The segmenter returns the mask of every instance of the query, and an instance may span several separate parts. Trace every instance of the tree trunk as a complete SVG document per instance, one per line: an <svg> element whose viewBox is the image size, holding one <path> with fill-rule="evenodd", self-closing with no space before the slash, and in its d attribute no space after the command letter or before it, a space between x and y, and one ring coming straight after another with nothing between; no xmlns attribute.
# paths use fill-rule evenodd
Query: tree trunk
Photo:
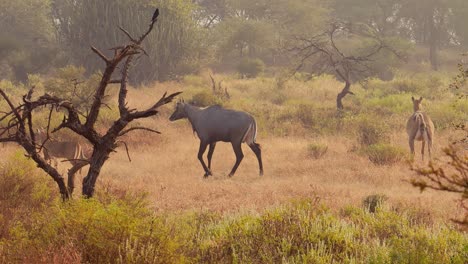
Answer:
<svg viewBox="0 0 468 264"><path fill-rule="evenodd" d="M439 70L438 69L437 47L438 37L438 33L436 28L433 13L432 11L428 16L429 32L430 36L429 37L429 59L431 64L431 68L435 71Z"/></svg>
<svg viewBox="0 0 468 264"><path fill-rule="evenodd" d="M82 194L87 198L91 198L94 193L95 184L102 168L106 160L107 160L112 149L104 148L96 148L90 160L90 168L87 175L83 181Z"/></svg>
<svg viewBox="0 0 468 264"><path fill-rule="evenodd" d="M344 87L340 93L338 93L336 101L337 101L337 108L338 110L342 110L344 108L342 103L342 99L348 94L353 94L350 90L351 83L348 81L346 81Z"/></svg>

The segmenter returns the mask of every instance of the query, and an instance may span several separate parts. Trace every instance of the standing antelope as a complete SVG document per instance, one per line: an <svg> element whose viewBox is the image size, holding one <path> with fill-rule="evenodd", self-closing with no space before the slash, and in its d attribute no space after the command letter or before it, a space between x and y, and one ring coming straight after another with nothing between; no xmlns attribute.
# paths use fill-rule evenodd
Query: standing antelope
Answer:
<svg viewBox="0 0 468 264"><path fill-rule="evenodd" d="M56 158L62 158L69 161L73 166L78 163L83 162L84 159L86 159L81 146L78 142L72 141L60 141L53 139L47 139L46 133L42 130L38 129L37 137L38 141L38 144L43 144L43 150L44 158L50 162L53 158L57 167Z"/></svg>
<svg viewBox="0 0 468 264"><path fill-rule="evenodd" d="M427 142L428 147L429 159L431 159L431 154L434 136L434 125L432 121L428 115L422 111L422 97L418 100L412 97L414 112L407 122L406 130L409 137L409 144L412 156L415 154L414 147L414 140L422 141L422 148L421 150L422 158L424 161L424 153L425 143Z"/></svg>
<svg viewBox="0 0 468 264"><path fill-rule="evenodd" d="M174 113L170 116L169 120L173 121L184 118L188 118L192 126L194 132L196 132L200 140L200 144L198 157L205 172L204 177L212 176L211 169L211 160L217 141L231 142L234 151L236 156L236 162L229 175L230 177L234 175L244 156L242 150L241 145L244 141L250 147L255 154L258 160L260 172L260 176L263 175L263 168L261 156L261 150L260 145L255 142L257 133L257 125L255 119L249 114L244 112L225 109L220 106L212 106L203 109L180 101L176 105ZM203 154L209 144L208 159L208 166L204 163Z"/></svg>

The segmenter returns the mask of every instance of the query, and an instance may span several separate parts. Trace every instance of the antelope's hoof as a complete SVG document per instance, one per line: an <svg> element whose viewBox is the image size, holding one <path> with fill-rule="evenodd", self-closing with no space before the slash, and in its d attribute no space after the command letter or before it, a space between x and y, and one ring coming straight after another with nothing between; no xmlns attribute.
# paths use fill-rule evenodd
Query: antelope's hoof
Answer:
<svg viewBox="0 0 468 264"><path fill-rule="evenodd" d="M212 176L212 173L209 171L207 171L206 173L205 171L204 178L207 178L208 176Z"/></svg>
<svg viewBox="0 0 468 264"><path fill-rule="evenodd" d="M235 174L231 173L227 176L231 177Z"/></svg>
<svg viewBox="0 0 468 264"><path fill-rule="evenodd" d="M260 171L259 176L263 176L264 174L264 172L262 171Z"/></svg>

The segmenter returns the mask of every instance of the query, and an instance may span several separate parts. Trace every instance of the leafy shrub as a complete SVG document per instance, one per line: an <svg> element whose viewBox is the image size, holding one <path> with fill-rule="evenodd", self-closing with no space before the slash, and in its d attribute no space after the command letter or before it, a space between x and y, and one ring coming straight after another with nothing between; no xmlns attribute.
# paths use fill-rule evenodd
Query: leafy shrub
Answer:
<svg viewBox="0 0 468 264"><path fill-rule="evenodd" d="M462 124L468 120L468 116L467 112L464 112L466 107L464 107L462 102L458 102L455 104L440 104L431 106L431 109L428 110L428 113L434 123L435 127L439 129L443 129L452 128L456 124Z"/></svg>
<svg viewBox="0 0 468 264"><path fill-rule="evenodd" d="M365 209L372 213L375 213L377 208L380 208L383 204L388 198L387 196L380 194L373 194L375 195L370 195L365 198L362 203L362 204L364 208Z"/></svg>
<svg viewBox="0 0 468 264"><path fill-rule="evenodd" d="M380 165L390 165L398 162L404 159L406 152L400 147L394 146L389 144L381 143L373 144L367 147L363 150L368 157L370 161L371 161L375 164Z"/></svg>
<svg viewBox="0 0 468 264"><path fill-rule="evenodd" d="M318 159L325 155L328 150L328 146L326 144L316 143L312 143L308 145L308 152L309 156L314 157L312 158Z"/></svg>
<svg viewBox="0 0 468 264"><path fill-rule="evenodd" d="M351 123L351 127L355 127L358 139L358 142L362 145L367 146L375 144L389 141L389 137L390 129L386 122L379 117L370 115L361 115L356 117L352 117L346 121Z"/></svg>
<svg viewBox="0 0 468 264"><path fill-rule="evenodd" d="M89 77L86 77L86 68L70 65L65 67L57 69L51 78L45 80L44 84L46 91L51 94L70 101L77 107L83 110L90 109L94 92L97 87L100 80L99 74L94 74Z"/></svg>
<svg viewBox="0 0 468 264"><path fill-rule="evenodd" d="M188 103L201 107L205 107L213 105L222 104L222 101L210 92L205 90L204 90L193 95L192 99L188 101L190 102Z"/></svg>
<svg viewBox="0 0 468 264"><path fill-rule="evenodd" d="M243 58L237 67L238 72L243 76L247 77L248 78L254 78L256 77L264 71L265 67L265 65L262 60L258 59Z"/></svg>
<svg viewBox="0 0 468 264"><path fill-rule="evenodd" d="M417 80L406 78L402 79L398 79L394 81L393 82L394 87L395 86L398 91L407 93L420 94L421 92L424 88L424 83L421 82Z"/></svg>

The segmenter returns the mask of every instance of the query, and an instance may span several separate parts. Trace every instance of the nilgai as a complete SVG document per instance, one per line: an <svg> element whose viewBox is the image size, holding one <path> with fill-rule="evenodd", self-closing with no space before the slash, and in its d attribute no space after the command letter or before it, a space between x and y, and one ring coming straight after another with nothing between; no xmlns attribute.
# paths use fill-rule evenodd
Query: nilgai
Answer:
<svg viewBox="0 0 468 264"><path fill-rule="evenodd" d="M407 122L406 130L409 137L409 144L412 157L415 153L414 148L414 141L422 141L422 147L421 151L423 161L424 159L424 155L425 143L427 143L429 156L429 159L431 159L431 153L434 140L434 125L432 121L428 115L422 111L422 103L423 98L421 96L419 100L412 97L414 112Z"/></svg>
<svg viewBox="0 0 468 264"><path fill-rule="evenodd" d="M37 140L38 144L43 144L43 152L44 158L50 162L54 160L57 167L57 163L55 159L60 158L64 159L68 161L73 165L82 162L86 159L81 146L78 142L67 140L69 141L60 141L53 139L47 139L46 133L42 130L38 130L37 136Z"/></svg>
<svg viewBox="0 0 468 264"><path fill-rule="evenodd" d="M260 172L260 176L263 175L263 169L260 145L255 142L257 133L257 125L255 119L249 114L244 112L225 109L220 106L211 106L207 108L201 108L179 101L176 105L174 113L170 116L169 120L174 121L179 119L186 118L190 121L194 132L198 135L200 142L198 157L205 172L204 177L212 176L211 167L211 160L217 142L221 141L226 142L231 142L234 151L236 156L236 162L229 175L230 177L234 175L244 156L242 150L241 145L244 141L250 147L255 154L258 160ZM208 166L204 163L203 154L209 144L208 159Z"/></svg>

